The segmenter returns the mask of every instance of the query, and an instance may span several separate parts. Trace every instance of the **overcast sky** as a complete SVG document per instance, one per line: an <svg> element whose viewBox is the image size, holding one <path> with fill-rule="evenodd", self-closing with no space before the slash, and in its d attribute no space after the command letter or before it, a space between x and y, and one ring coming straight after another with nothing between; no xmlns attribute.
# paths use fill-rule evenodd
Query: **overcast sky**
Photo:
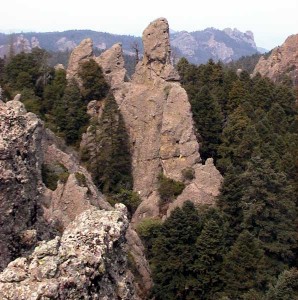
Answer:
<svg viewBox="0 0 298 300"><path fill-rule="evenodd" d="M184 30L191 31L201 30L211 26L222 30L227 27L236 28L242 31L250 30L254 33L257 46L270 49L283 43L287 36L298 33L298 0L248 0L244 1L238 0L185 0L181 1L153 0L142 1L130 0L51 0L5 0L1 5L0 32L31 31L62 31L68 29L89 29L120 34L128 34L140 36L143 30L150 22L159 17L166 17L172 29L178 31Z"/></svg>

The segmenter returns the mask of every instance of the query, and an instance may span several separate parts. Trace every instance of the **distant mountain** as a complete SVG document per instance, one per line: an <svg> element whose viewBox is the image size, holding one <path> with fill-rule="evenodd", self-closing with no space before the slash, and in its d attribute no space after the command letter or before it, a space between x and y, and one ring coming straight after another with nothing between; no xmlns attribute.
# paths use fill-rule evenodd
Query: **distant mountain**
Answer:
<svg viewBox="0 0 298 300"><path fill-rule="evenodd" d="M219 30L214 28L208 28L201 31L190 32L184 31L178 32L171 30L171 42L175 58L186 57L190 62L198 64L207 62L211 58L216 61L220 60L224 62L228 62L236 60L242 56L251 55L258 52L254 39L253 33L249 31L243 33L236 29L227 28L223 30ZM0 58L9 52L9 44L14 44L14 49L15 53L23 51L28 52L33 47L40 47L50 51L70 51L80 43L84 38L91 38L94 43L94 47L100 50L104 50L110 47L117 42L121 42L125 54L134 55L134 51L131 46L135 43L139 44L140 54L142 51L142 45L141 38L128 35L119 35L89 30L68 30L70 31L39 33L34 32L10 35L0 33Z"/></svg>
<svg viewBox="0 0 298 300"><path fill-rule="evenodd" d="M40 33L32 32L12 35L16 53L23 50L28 51L30 47L38 46L50 51L64 51L71 50L79 44L84 38L91 38L94 43L94 47L103 50L107 49L116 43L121 42L124 50L128 54L133 54L132 45L136 41L140 46L141 51L142 49L141 42L141 38L128 35L119 35L89 30L68 30L70 31L58 32L52 32ZM12 36L4 34L0 34L0 56L3 56L6 52L7 48L7 44L11 43ZM20 49L24 43L28 47L24 49ZM32 43L32 41L38 41L38 45ZM19 43L21 39L23 42Z"/></svg>
<svg viewBox="0 0 298 300"><path fill-rule="evenodd" d="M243 33L236 29L227 28L223 30L219 30L214 28L208 28L201 31L190 32L184 31L175 33L171 35L171 44L180 51L178 55L186 57L190 62L198 64L204 63L211 58L216 61L220 60L224 62L228 62L239 59L240 57L254 54L258 52L254 39L253 33L250 31Z"/></svg>

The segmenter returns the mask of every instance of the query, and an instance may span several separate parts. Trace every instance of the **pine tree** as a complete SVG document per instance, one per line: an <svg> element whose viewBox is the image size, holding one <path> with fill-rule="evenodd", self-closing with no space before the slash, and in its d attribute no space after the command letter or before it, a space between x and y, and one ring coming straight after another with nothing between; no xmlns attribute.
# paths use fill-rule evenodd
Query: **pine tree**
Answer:
<svg viewBox="0 0 298 300"><path fill-rule="evenodd" d="M105 193L116 193L123 189L132 190L131 159L129 141L123 118L116 102L112 94L109 94L105 102L104 108L98 125L94 123L93 136L88 146L87 144L87 150L89 152L89 168L98 187ZM97 148L95 153L92 149ZM89 146L94 147L88 150Z"/></svg>
<svg viewBox="0 0 298 300"><path fill-rule="evenodd" d="M196 96L193 101L191 101L194 120L197 128L202 138L202 145L200 149L200 153L204 161L210 157L217 158L217 149L221 141L220 136L222 131L223 117L221 113L219 105L215 99L210 93L207 87L203 87L200 91Z"/></svg>
<svg viewBox="0 0 298 300"><path fill-rule="evenodd" d="M247 231L243 231L239 236L229 252L227 254L224 259L221 276L225 286L222 294L229 297L229 299L243 299L242 296L251 290L263 290L266 283L266 274L264 253L261 248L260 242L252 235Z"/></svg>
<svg viewBox="0 0 298 300"><path fill-rule="evenodd" d="M246 183L246 187L243 191L242 201L244 217L242 227L248 230L262 242L262 247L272 262L271 268L274 269L275 263L278 268L282 268L281 263L290 264L294 258L294 249L296 248L297 238L295 223L297 216L297 211L295 207L295 201L293 189L287 182L285 174L276 172L271 168L269 163L259 158L254 158L248 166L247 170L241 175Z"/></svg>
<svg viewBox="0 0 298 300"><path fill-rule="evenodd" d="M241 152L239 148L243 143L250 142L246 139L256 138L253 136L249 136L245 133L248 127L249 127L253 124L251 119L247 115L245 111L241 105L230 115L228 119L222 135L222 144L220 145L218 150L219 154L218 167L224 174L229 168L238 166L243 168L247 162L243 158L244 153ZM247 157L247 153L245 156Z"/></svg>
<svg viewBox="0 0 298 300"><path fill-rule="evenodd" d="M220 212L214 209L211 209L211 213L209 213L208 217L204 222L204 226L200 235L197 239L196 244L197 256L194 262L193 267L196 274L197 281L196 292L198 299L214 299L217 292L221 291L222 285L220 277L220 272L222 267L223 257L226 250L227 236L227 225Z"/></svg>
<svg viewBox="0 0 298 300"><path fill-rule="evenodd" d="M176 208L172 213L170 217L165 221L157 238L153 244L152 251L153 257L151 261L154 283L153 292L155 299L195 299L194 290L197 282L192 266L196 252L195 245L197 237L201 230L201 223L199 215L191 202L185 202L182 208Z"/></svg>
<svg viewBox="0 0 298 300"><path fill-rule="evenodd" d="M78 74L82 81L82 94L86 102L93 100L100 100L104 98L107 94L109 90L109 86L105 80L101 67L92 59L90 59L80 65L79 73Z"/></svg>
<svg viewBox="0 0 298 300"><path fill-rule="evenodd" d="M72 80L65 89L64 94L61 100L57 104L54 110L55 120L57 127L58 132L65 138L67 144L75 145L79 141L80 137L84 130L84 128L88 122L88 116L86 112L86 107L81 97L80 91L78 86L74 80Z"/></svg>
<svg viewBox="0 0 298 300"><path fill-rule="evenodd" d="M297 300L298 298L298 272L297 268L293 268L289 270L286 270L282 273L279 276L277 281L275 285L270 287L270 288L266 294L265 300Z"/></svg>

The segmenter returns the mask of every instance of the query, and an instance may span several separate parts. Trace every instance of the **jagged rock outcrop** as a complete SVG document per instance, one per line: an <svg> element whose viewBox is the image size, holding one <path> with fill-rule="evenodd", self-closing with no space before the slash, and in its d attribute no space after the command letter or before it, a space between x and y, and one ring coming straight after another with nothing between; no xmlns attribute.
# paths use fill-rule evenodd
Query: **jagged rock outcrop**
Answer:
<svg viewBox="0 0 298 300"><path fill-rule="evenodd" d="M70 57L68 66L67 71L67 78L69 81L72 77L73 78L77 81L80 86L81 82L81 81L78 75L80 64L89 59L93 57L93 42L89 37L88 39L84 39L72 52Z"/></svg>
<svg viewBox="0 0 298 300"><path fill-rule="evenodd" d="M120 45L119 43L114 45L109 49L101 54L99 57L95 58L96 62L101 66L105 75L105 77L107 81L111 86L115 88L116 87L124 81L126 73L126 71L124 67L124 61L121 43Z"/></svg>
<svg viewBox="0 0 298 300"><path fill-rule="evenodd" d="M14 54L17 54L23 52L27 53L31 52L34 48L40 48L40 46L38 38L34 36L30 38L30 37L27 38L22 34L18 35L12 35L6 40L10 42L7 44L0 45L0 57L3 57L9 55L12 45Z"/></svg>
<svg viewBox="0 0 298 300"><path fill-rule="evenodd" d="M262 56L259 61L254 70L253 74L254 76L258 73L271 79L275 82L281 81L286 74L292 79L294 85L298 86L298 34L288 37L282 46L274 48L272 52L268 58Z"/></svg>
<svg viewBox="0 0 298 300"><path fill-rule="evenodd" d="M230 28L225 28L223 31L230 37L239 43L244 42L245 42L255 49L257 49L256 43L255 43L254 39L254 35L252 31L241 32L236 28L232 29Z"/></svg>
<svg viewBox="0 0 298 300"><path fill-rule="evenodd" d="M104 211L93 208L84 212L68 225L61 238L57 237L53 240L40 243L28 258L20 258L10 263L0 276L0 298L13 300L28 299L115 299L137 299L134 293L131 275L127 269L127 261L124 249L124 237L128 224L125 207L121 203L112 211Z"/></svg>
<svg viewBox="0 0 298 300"><path fill-rule="evenodd" d="M205 167L200 163L199 148L193 123L191 109L186 92L179 83L179 75L170 63L171 54L168 23L166 19L160 18L150 24L143 33L144 55L143 60L138 63L135 73L130 82L124 82L120 85L112 86L113 91L129 133L132 151L134 190L139 193L143 201L133 216L133 222L138 222L145 217L161 217L168 212L160 212L159 196L157 191L158 181L157 177L162 171L167 177L177 180L184 180L182 173L185 168L192 168L195 172L195 178L187 184L185 190L176 201L178 206L187 200L202 204L211 204L218 193L222 178L210 160ZM175 202L171 205L176 206ZM213 179L210 181L206 178Z"/></svg>
<svg viewBox="0 0 298 300"><path fill-rule="evenodd" d="M19 100L21 95L17 95L14 100L6 103L0 102L0 226L0 269L6 266L8 262L33 247L36 241L53 237L53 234L57 234L57 230L63 230L77 215L93 206L107 209L111 209L110 205L106 202L93 183L89 173L80 165L75 153L71 153L50 131L44 129L43 123L33 113L27 113L23 105ZM48 165L59 164L64 167L69 178L58 182L58 186L53 192L44 186L41 169L44 164Z"/></svg>
<svg viewBox="0 0 298 300"><path fill-rule="evenodd" d="M92 179L89 173L85 168L81 166L77 154L66 147L62 141L55 137L55 135L48 130L45 130L43 136L42 143L43 163L47 165L59 164L66 168L67 172L69 175L65 182L59 181L57 187L54 191L44 188L42 200L44 213L44 218L50 223L58 223L60 228L65 228L78 215L92 206L99 207L108 210L112 208L104 199L103 195L99 192Z"/></svg>
<svg viewBox="0 0 298 300"><path fill-rule="evenodd" d="M38 237L51 236L51 228L45 228L41 217L42 213L41 207L39 201L41 199L43 186L41 179L41 171L42 158L41 151L42 123L33 113L27 113L22 103L18 101L19 95L17 95L15 100L4 103L0 100L0 204L0 269L6 266L8 262L15 258L27 249L28 244L22 244L22 237L28 229L32 229L37 230Z"/></svg>

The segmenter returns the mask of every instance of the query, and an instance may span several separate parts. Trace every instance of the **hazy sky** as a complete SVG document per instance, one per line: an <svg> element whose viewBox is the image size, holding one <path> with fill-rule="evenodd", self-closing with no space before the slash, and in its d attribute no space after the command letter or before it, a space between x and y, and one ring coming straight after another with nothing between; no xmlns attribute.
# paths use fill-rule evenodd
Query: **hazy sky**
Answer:
<svg viewBox="0 0 298 300"><path fill-rule="evenodd" d="M298 0L248 0L244 1L238 0L189 0L177 1L149 0L145 1L127 0L103 0L45 0L5 0L1 5L0 32L29 31L62 31L68 29L90 29L121 34L141 35L143 30L150 22L159 17L166 17L172 29L179 31L184 30L190 31L201 30L211 26L220 29L228 27L237 28L242 31L251 30L254 34L257 45L269 49L282 44L288 35L298 33Z"/></svg>

